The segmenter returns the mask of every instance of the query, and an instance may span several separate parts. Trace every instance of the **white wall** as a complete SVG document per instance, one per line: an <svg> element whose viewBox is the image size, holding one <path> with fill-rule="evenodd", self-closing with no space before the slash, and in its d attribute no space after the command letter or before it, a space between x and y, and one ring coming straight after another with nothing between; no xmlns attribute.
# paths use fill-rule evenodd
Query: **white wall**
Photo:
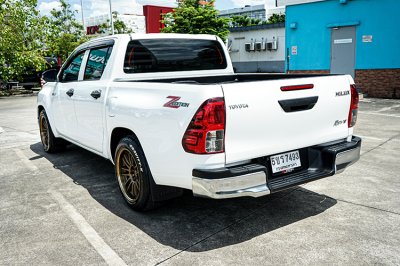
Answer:
<svg viewBox="0 0 400 266"><path fill-rule="evenodd" d="M230 55L233 62L244 62L267 61L285 61L285 28L273 28L271 29L264 29L247 31L239 32L231 32L228 37L229 43L232 43ZM247 52L245 49L245 43L248 43L252 41L262 41L262 37L269 42L273 40L274 36L278 43L278 49L275 51L268 51L270 50L263 51Z"/></svg>
<svg viewBox="0 0 400 266"><path fill-rule="evenodd" d="M127 27L131 29L136 33L146 33L146 30L145 17L141 15L118 15L118 19L119 19L124 22Z"/></svg>
<svg viewBox="0 0 400 266"><path fill-rule="evenodd" d="M117 16L119 20L123 21L127 27L131 29L136 33L146 33L145 17L142 15L119 14L118 14ZM96 16L94 17L90 17L85 19L85 27L90 26L96 26L100 25L104 23L109 23L109 17L108 13L103 15ZM106 33L102 35L108 35L108 33Z"/></svg>
<svg viewBox="0 0 400 266"><path fill-rule="evenodd" d="M274 14L280 14L278 15L285 14L285 7L283 6L279 6L281 7L276 7L267 9L267 18L268 18Z"/></svg>

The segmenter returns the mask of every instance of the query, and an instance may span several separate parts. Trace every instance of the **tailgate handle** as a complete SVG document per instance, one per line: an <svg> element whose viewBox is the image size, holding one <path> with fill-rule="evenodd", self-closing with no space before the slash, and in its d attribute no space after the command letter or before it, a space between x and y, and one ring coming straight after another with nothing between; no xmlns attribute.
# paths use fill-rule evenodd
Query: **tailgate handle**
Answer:
<svg viewBox="0 0 400 266"><path fill-rule="evenodd" d="M286 100L282 100L278 101L280 105L285 112L292 112L303 111L312 109L317 102L318 100L318 96L312 96L314 97L299 98Z"/></svg>

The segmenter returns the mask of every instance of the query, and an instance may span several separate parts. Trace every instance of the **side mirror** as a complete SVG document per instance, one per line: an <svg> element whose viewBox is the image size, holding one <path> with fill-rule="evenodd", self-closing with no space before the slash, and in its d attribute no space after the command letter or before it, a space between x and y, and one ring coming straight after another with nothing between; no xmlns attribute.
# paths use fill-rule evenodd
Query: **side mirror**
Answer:
<svg viewBox="0 0 400 266"><path fill-rule="evenodd" d="M55 69L49 69L51 70L44 71L41 76L41 79L45 81L46 82L55 82L57 79L57 70Z"/></svg>

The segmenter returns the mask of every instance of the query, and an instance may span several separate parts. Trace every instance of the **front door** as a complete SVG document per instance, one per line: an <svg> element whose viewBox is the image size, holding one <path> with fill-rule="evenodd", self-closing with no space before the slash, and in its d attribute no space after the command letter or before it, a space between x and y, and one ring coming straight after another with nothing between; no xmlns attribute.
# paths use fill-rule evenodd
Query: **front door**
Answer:
<svg viewBox="0 0 400 266"><path fill-rule="evenodd" d="M76 119L74 103L74 97L76 89L79 83L79 78L84 52L82 51L71 58L64 68L63 68L59 77L59 81L57 84L53 94L53 106L56 128L58 132L66 138L75 139L76 135L77 122Z"/></svg>
<svg viewBox="0 0 400 266"><path fill-rule="evenodd" d="M83 79L78 85L75 91L74 98L75 108L78 130L78 142L100 153L103 151L104 125L104 111L106 91L108 83L101 79L113 46L93 47L88 52L87 61L84 72Z"/></svg>
<svg viewBox="0 0 400 266"><path fill-rule="evenodd" d="M332 29L331 40L331 74L350 74L354 79L355 65L355 58L356 36L356 29L353 25L352 27L341 27Z"/></svg>

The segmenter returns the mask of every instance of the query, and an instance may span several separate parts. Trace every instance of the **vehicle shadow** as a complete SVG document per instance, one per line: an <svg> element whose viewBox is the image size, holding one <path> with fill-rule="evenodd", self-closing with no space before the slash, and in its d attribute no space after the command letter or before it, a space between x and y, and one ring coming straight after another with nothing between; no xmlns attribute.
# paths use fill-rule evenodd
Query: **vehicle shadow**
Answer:
<svg viewBox="0 0 400 266"><path fill-rule="evenodd" d="M143 213L136 212L128 207L121 195L114 174L114 168L111 162L74 145L70 145L65 152L56 154L48 154L43 151L41 143L37 143L30 146L31 150L39 157L43 157L52 163L54 168L59 169L71 179L71 181L84 187L95 200L111 212L135 226L160 243L177 249L192 252L201 252L215 249L244 242L256 237L316 215L320 214L337 203L335 199L299 187L282 192L259 198L242 198L222 200L216 200L192 197L190 191L186 191L182 197L171 200L161 207L155 210Z"/></svg>

